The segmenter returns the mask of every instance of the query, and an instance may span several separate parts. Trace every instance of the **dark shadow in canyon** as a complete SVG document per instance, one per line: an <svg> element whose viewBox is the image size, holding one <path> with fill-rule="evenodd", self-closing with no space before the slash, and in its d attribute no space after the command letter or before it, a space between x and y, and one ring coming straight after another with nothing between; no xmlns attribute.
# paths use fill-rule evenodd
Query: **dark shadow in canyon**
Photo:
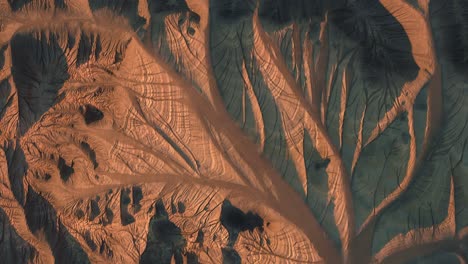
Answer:
<svg viewBox="0 0 468 264"><path fill-rule="evenodd" d="M33 31L35 32L18 33L11 39L12 74L18 95L19 106L19 130L21 135L25 133L36 121L56 103L59 98L57 96L64 83L69 77L68 70L68 66L64 52L59 45L57 35L43 31Z"/></svg>
<svg viewBox="0 0 468 264"><path fill-rule="evenodd" d="M174 258L176 264L183 264L183 259L184 249L187 243L184 237L181 233L181 229L174 223L170 221L168 213L162 200L157 200L154 206L154 214L150 221L146 247L139 262L143 264L158 263L167 264L171 263L171 259Z"/></svg>

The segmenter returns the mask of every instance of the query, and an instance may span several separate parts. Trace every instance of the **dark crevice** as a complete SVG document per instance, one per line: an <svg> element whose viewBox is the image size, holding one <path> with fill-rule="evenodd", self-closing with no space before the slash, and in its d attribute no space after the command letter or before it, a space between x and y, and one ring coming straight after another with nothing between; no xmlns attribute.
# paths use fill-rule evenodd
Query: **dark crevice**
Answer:
<svg viewBox="0 0 468 264"><path fill-rule="evenodd" d="M92 35L88 36L88 35L82 32L80 37L76 62L76 64L78 67L84 64L90 60L91 53L94 40L94 36Z"/></svg>
<svg viewBox="0 0 468 264"><path fill-rule="evenodd" d="M9 45L4 45L0 47L0 68L4 68L3 67L5 63L5 52L8 46Z"/></svg>
<svg viewBox="0 0 468 264"><path fill-rule="evenodd" d="M54 4L55 8L64 9L65 7L65 5L64 0L54 0Z"/></svg>
<svg viewBox="0 0 468 264"><path fill-rule="evenodd" d="M114 214L112 210L108 207L106 207L104 212L104 216L102 220L103 227L104 226L111 224L113 222Z"/></svg>
<svg viewBox="0 0 468 264"><path fill-rule="evenodd" d="M169 0L160 0L158 1L149 1L148 4L149 9L152 14L160 14L179 13L189 11L187 4L184 0L177 0L173 1Z"/></svg>
<svg viewBox="0 0 468 264"><path fill-rule="evenodd" d="M82 219L84 218L85 214L83 210L79 209L77 209L74 214L77 218L81 220Z"/></svg>
<svg viewBox="0 0 468 264"><path fill-rule="evenodd" d="M102 49L102 45L100 35L97 35L96 39L95 56L96 60L98 60L100 56Z"/></svg>
<svg viewBox="0 0 468 264"><path fill-rule="evenodd" d="M329 12L329 19L334 27L342 32L357 44L357 47L362 60L360 66L361 70L365 73L368 79L374 81L378 81L389 72L394 74L402 78L401 83L415 79L420 69L414 60L412 53L411 44L405 30L395 17L391 15L388 11L379 1L365 0L360 1L350 1L346 6L334 8Z"/></svg>
<svg viewBox="0 0 468 264"><path fill-rule="evenodd" d="M241 264L241 258L237 251L231 248L225 248L227 247L223 248L222 247L223 264Z"/></svg>
<svg viewBox="0 0 468 264"><path fill-rule="evenodd" d="M100 213L101 212L97 201L93 200L91 200L89 204L89 210L88 208L89 214L89 221L93 221Z"/></svg>
<svg viewBox="0 0 468 264"><path fill-rule="evenodd" d="M105 241L102 241L99 249L99 253L102 255L107 256L107 258L112 258L113 256L113 252L110 248Z"/></svg>
<svg viewBox="0 0 468 264"><path fill-rule="evenodd" d="M37 252L35 248L29 245L17 232L10 222L9 217L4 210L0 208L0 250L1 262L6 264L11 263L33 263L34 259L37 255Z"/></svg>
<svg viewBox="0 0 468 264"><path fill-rule="evenodd" d="M87 244L90 248L92 251L96 251L97 247L97 246L93 240L92 240L90 231L88 229L86 232L85 230L84 238Z"/></svg>
<svg viewBox="0 0 468 264"><path fill-rule="evenodd" d="M6 78L5 80L1 81L0 84L0 119L1 121L7 112L8 108L12 105L14 101L14 97L12 95L11 97L12 88L10 84ZM1 129L0 132L1 134Z"/></svg>
<svg viewBox="0 0 468 264"><path fill-rule="evenodd" d="M96 122L103 119L104 117L104 113L94 106L89 104L84 105L86 106L81 107L81 112L85 120L85 123L88 125L92 123Z"/></svg>
<svg viewBox="0 0 468 264"><path fill-rule="evenodd" d="M464 76L468 68L468 2L464 0L446 0L442 1L430 1L431 23L434 36L434 40L437 50L439 56L442 57L453 65L452 69L457 73Z"/></svg>
<svg viewBox="0 0 468 264"><path fill-rule="evenodd" d="M138 9L138 1L118 0L89 0L89 5L93 12L102 9L108 9L119 15L125 17L134 30L140 29L146 22L146 18L139 16Z"/></svg>
<svg viewBox="0 0 468 264"><path fill-rule="evenodd" d="M81 142L81 148L87 155L89 159L90 159L94 166L94 170L95 169L98 167L98 163L97 163L95 151L91 148L89 144L85 142Z"/></svg>
<svg viewBox="0 0 468 264"><path fill-rule="evenodd" d="M57 102L59 91L65 82L69 78L68 67L65 54L58 42L59 35L43 31L37 31L25 33L16 33L10 40L12 65L11 72L17 91L19 107L19 130L22 135L45 113Z"/></svg>
<svg viewBox="0 0 468 264"><path fill-rule="evenodd" d="M322 17L324 8L323 1L319 0L260 0L259 5L259 17L263 23L267 23L273 25L283 26L293 21L307 21L313 17Z"/></svg>
<svg viewBox="0 0 468 264"><path fill-rule="evenodd" d="M238 234L245 231L253 232L257 228L263 233L263 219L258 215L250 211L245 213L237 207L233 206L229 200L224 200L222 206L220 219L221 223L227 230L229 234L229 241L228 245L232 247L237 240Z"/></svg>
<svg viewBox="0 0 468 264"><path fill-rule="evenodd" d="M223 22L228 22L230 21L235 22L243 17L247 17L252 15L255 8L255 1L249 0L212 0L209 7L213 10L213 14L216 14L219 19L222 19Z"/></svg>
<svg viewBox="0 0 468 264"><path fill-rule="evenodd" d="M133 187L132 188L132 204L134 211L134 213L138 212L141 208L141 206L140 202L143 198L143 193L141 187L135 186Z"/></svg>
<svg viewBox="0 0 468 264"><path fill-rule="evenodd" d="M186 254L187 260L187 264L199 264L200 262L199 263L198 256L197 257L196 253L191 252L187 252Z"/></svg>
<svg viewBox="0 0 468 264"><path fill-rule="evenodd" d="M178 209L178 213L184 214L183 213L185 212L186 208L184 203L182 202L178 202L177 205Z"/></svg>
<svg viewBox="0 0 468 264"><path fill-rule="evenodd" d="M19 145L19 141L15 142L8 142L5 152L6 156L8 171L8 175L11 186L11 190L13 194L16 199L20 204L24 204L25 200L24 179L28 167L23 150Z"/></svg>
<svg viewBox="0 0 468 264"><path fill-rule="evenodd" d="M121 224L124 225L124 226L135 222L135 218L130 213L128 209L129 205L131 201L129 194L130 194L130 189L126 188L125 188L121 190L120 202L121 220Z"/></svg>
<svg viewBox="0 0 468 264"><path fill-rule="evenodd" d="M197 237L195 242L200 244L202 246L204 242L204 232L201 230L199 230L197 234Z"/></svg>
<svg viewBox="0 0 468 264"><path fill-rule="evenodd" d="M123 53L118 51L115 54L114 60L114 64L115 64L119 63L123 61Z"/></svg>
<svg viewBox="0 0 468 264"><path fill-rule="evenodd" d="M140 263L171 263L171 259L174 258L176 264L183 264L183 255L186 245L186 241L181 233L181 229L176 224L169 220L167 211L162 200L158 200L155 205L154 209L155 209L154 215L150 221L146 247L140 259ZM196 263L199 261L192 256L192 260L198 261L191 263Z"/></svg>
<svg viewBox="0 0 468 264"><path fill-rule="evenodd" d="M327 168L330 162L330 159L328 158L325 159L319 162L316 162L314 167L315 167L316 170L325 169Z"/></svg>
<svg viewBox="0 0 468 264"><path fill-rule="evenodd" d="M57 217L56 211L53 207L47 200L37 193L32 188L28 188L26 203L24 209L28 226L32 233L40 232L44 234L54 256L56 263L69 263L73 264L90 263L87 255L81 247L79 243L74 239L72 235L68 233L67 228L61 223Z"/></svg>
<svg viewBox="0 0 468 264"><path fill-rule="evenodd" d="M17 11L21 9L26 5L32 2L32 0L7 0L10 6L13 11Z"/></svg>
<svg viewBox="0 0 468 264"><path fill-rule="evenodd" d="M73 161L71 165L72 166L68 166L65 161L62 157L60 157L58 162L58 166L60 173L61 179L66 182L69 178L74 172L73 165Z"/></svg>

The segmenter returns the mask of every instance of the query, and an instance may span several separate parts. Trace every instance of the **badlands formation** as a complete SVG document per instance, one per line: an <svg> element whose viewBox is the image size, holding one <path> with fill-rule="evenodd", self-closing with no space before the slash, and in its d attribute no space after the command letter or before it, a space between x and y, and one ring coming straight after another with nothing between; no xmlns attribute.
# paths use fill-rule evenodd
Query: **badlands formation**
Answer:
<svg viewBox="0 0 468 264"><path fill-rule="evenodd" d="M468 263L468 4L465 0L67 0L0 0L0 263L40 263L332 263Z"/></svg>

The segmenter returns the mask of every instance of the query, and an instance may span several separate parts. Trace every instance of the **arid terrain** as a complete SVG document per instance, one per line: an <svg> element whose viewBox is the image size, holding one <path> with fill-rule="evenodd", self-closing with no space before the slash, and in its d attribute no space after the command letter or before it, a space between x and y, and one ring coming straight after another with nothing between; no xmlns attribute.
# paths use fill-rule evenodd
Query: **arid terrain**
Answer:
<svg viewBox="0 0 468 264"><path fill-rule="evenodd" d="M390 263L468 263L468 0L0 0L0 264L42 263L113 263L186 263L328 263L333 264Z"/></svg>

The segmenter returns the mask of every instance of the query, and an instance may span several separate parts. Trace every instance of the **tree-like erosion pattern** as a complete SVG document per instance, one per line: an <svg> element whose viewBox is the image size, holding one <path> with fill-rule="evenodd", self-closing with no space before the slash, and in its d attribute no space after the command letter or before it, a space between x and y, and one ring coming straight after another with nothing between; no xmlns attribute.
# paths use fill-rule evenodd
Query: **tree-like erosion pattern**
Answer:
<svg viewBox="0 0 468 264"><path fill-rule="evenodd" d="M468 263L468 0L39 0L0 0L0 263L305 263Z"/></svg>

